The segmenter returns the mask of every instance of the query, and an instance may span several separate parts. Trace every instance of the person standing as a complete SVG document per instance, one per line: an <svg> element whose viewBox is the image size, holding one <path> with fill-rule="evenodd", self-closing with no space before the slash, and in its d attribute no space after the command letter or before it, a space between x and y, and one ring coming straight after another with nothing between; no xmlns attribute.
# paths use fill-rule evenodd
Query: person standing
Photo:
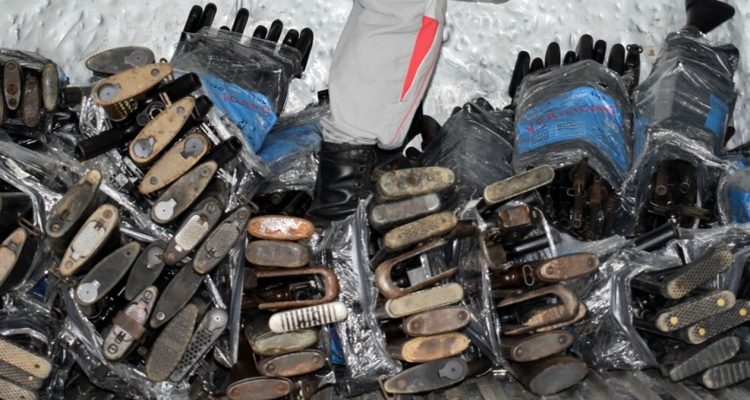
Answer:
<svg viewBox="0 0 750 400"><path fill-rule="evenodd" d="M335 50L330 70L329 88L330 98L330 114L323 119L323 140L319 154L320 163L313 204L307 216L318 221L339 221L354 213L359 199L371 194L370 174L382 155L401 149L418 108L424 97L439 57L445 24L447 0L354 0L353 7Z"/></svg>

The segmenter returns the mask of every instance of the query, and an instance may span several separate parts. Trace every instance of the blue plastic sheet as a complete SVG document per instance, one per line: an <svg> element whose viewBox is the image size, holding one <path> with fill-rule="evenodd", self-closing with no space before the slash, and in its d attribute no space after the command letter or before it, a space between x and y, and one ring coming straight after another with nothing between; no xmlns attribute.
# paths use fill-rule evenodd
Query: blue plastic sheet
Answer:
<svg viewBox="0 0 750 400"><path fill-rule="evenodd" d="M252 149L257 152L262 147L266 137L276 123L278 118L269 99L263 94L245 89L235 84L207 74L199 74L204 89L216 108L225 114L242 132L244 138Z"/></svg>

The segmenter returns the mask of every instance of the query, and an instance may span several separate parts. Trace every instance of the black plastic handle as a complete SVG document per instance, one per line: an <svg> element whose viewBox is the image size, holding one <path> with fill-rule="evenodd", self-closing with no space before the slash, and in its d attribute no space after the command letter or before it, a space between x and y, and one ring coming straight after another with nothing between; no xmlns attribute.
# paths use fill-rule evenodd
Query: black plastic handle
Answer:
<svg viewBox="0 0 750 400"><path fill-rule="evenodd" d="M203 27L210 27L214 20L217 10L217 6L213 3L208 3L204 9L200 20L199 29Z"/></svg>
<svg viewBox="0 0 750 400"><path fill-rule="evenodd" d="M281 36L284 26L282 21L278 20L273 21L268 31L266 38L266 40L273 42L277 42Z"/></svg>
<svg viewBox="0 0 750 400"><path fill-rule="evenodd" d="M219 167L220 167L227 163L236 157L242 148L242 143L237 137L232 137L222 142L213 148L204 161L215 161Z"/></svg>
<svg viewBox="0 0 750 400"><path fill-rule="evenodd" d="M292 47L296 47L297 43L299 39L299 34L298 30L290 29L285 36L282 43L285 45Z"/></svg>
<svg viewBox="0 0 750 400"><path fill-rule="evenodd" d="M568 51L565 55L563 61L563 65L569 65L575 63L577 59L577 54L573 51Z"/></svg>
<svg viewBox="0 0 750 400"><path fill-rule="evenodd" d="M545 57L545 68L559 67L561 63L561 50L559 44L556 42L552 42L548 45Z"/></svg>
<svg viewBox="0 0 750 400"><path fill-rule="evenodd" d="M231 27L232 32L240 33L244 33L247 23L249 19L249 11L245 8L241 8L237 13L233 24L232 29Z"/></svg>
<svg viewBox="0 0 750 400"><path fill-rule="evenodd" d="M202 86L201 82L197 74L193 73L189 73L184 75L183 75L171 82L165 84L159 87L157 87L156 92L165 94L171 101L176 101L189 95Z"/></svg>
<svg viewBox="0 0 750 400"><path fill-rule="evenodd" d="M83 140L79 142L75 149L75 157L80 161L85 161L114 149L119 148L135 137L141 129L140 125L134 124L124 129L116 128L111 129L100 134Z"/></svg>
<svg viewBox="0 0 750 400"><path fill-rule="evenodd" d="M184 27L183 32L193 33L197 32L200 28L200 22L203 11L202 7L198 5L194 5L191 9L188 16Z"/></svg>
<svg viewBox="0 0 750 400"><path fill-rule="evenodd" d="M309 28L304 28L300 33L299 39L297 43L297 49L301 52L302 56L301 65L303 71L306 69L314 42L314 35L313 31Z"/></svg>
<svg viewBox="0 0 750 400"><path fill-rule="evenodd" d="M265 39L268 33L268 29L264 26L262 25L258 25L260 26L257 26L252 35L252 37L261 39Z"/></svg>
<svg viewBox="0 0 750 400"><path fill-rule="evenodd" d="M529 74L531 58L528 52L522 51L518 54L515 65L509 86L508 93L511 98L514 98L516 94L518 86L519 86L525 76Z"/></svg>
<svg viewBox="0 0 750 400"><path fill-rule="evenodd" d="M596 40L593 51L593 57L598 63L603 64L605 60L607 47L607 42L603 40Z"/></svg>
<svg viewBox="0 0 750 400"><path fill-rule="evenodd" d="M622 76L624 73L625 55L626 51L624 46L618 43L611 48L608 60L608 67Z"/></svg>
<svg viewBox="0 0 750 400"><path fill-rule="evenodd" d="M579 61L593 59L593 50L594 44L593 37L587 34L583 34L580 38L576 48L577 60Z"/></svg>
<svg viewBox="0 0 750 400"><path fill-rule="evenodd" d="M544 61L540 58L536 58L531 62L529 73L532 73L540 71L544 69Z"/></svg>
<svg viewBox="0 0 750 400"><path fill-rule="evenodd" d="M208 112L213 106L213 103L208 96L203 95L196 99L195 108L195 113L198 117L199 120L202 120Z"/></svg>

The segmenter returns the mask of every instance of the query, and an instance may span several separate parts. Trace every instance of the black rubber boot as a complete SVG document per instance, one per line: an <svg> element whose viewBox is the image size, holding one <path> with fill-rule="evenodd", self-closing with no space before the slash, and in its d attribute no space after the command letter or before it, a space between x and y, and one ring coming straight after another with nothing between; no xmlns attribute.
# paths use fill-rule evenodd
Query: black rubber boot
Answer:
<svg viewBox="0 0 750 400"><path fill-rule="evenodd" d="M307 215L316 225L321 226L333 221L341 221L356 211L359 199L366 197L371 193L372 189L371 173L378 160L378 149L376 145L361 145L337 144L323 141L319 154L319 172L312 206Z"/></svg>
<svg viewBox="0 0 750 400"><path fill-rule="evenodd" d="M687 24L695 27L705 34L710 32L733 17L735 13L735 9L730 5L718 0L686 0Z"/></svg>

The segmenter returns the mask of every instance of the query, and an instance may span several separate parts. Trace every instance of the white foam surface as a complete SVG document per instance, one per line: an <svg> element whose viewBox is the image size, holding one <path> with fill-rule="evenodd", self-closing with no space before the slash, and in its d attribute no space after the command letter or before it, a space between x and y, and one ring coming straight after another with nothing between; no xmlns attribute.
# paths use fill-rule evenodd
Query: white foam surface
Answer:
<svg viewBox="0 0 750 400"><path fill-rule="evenodd" d="M646 76L666 34L680 28L685 23L684 2L679 0L608 0L511 0L503 4L494 4L450 1L444 48L425 106L427 113L434 115L442 122L448 117L452 108L478 96L483 96L496 106L503 106L508 102L507 88L517 52L525 49L535 56L543 56L548 42L558 40L563 50L574 49L578 38L585 33L607 41L610 46L616 42L641 44L645 49L642 76ZM61 64L74 84L85 84L90 77L83 60L97 52L117 46L140 45L152 48L157 57L170 57L192 2L187 0L158 1L134 0L3 0L0 12L0 47L37 51ZM267 24L279 17L288 27L301 28L307 26L314 30L316 39L310 65L303 80L294 81L286 112L298 110L314 100L317 91L326 87L328 68L337 39L351 7L351 0L214 0L219 9L213 26L231 25L237 10L243 6L250 11L249 33L258 23ZM743 55L736 79L740 96L735 114L738 131L750 138L746 128L750 119L744 99L750 83L750 32L744 25L750 11L750 0L729 0L738 12L733 20L709 35L713 40L734 42Z"/></svg>

